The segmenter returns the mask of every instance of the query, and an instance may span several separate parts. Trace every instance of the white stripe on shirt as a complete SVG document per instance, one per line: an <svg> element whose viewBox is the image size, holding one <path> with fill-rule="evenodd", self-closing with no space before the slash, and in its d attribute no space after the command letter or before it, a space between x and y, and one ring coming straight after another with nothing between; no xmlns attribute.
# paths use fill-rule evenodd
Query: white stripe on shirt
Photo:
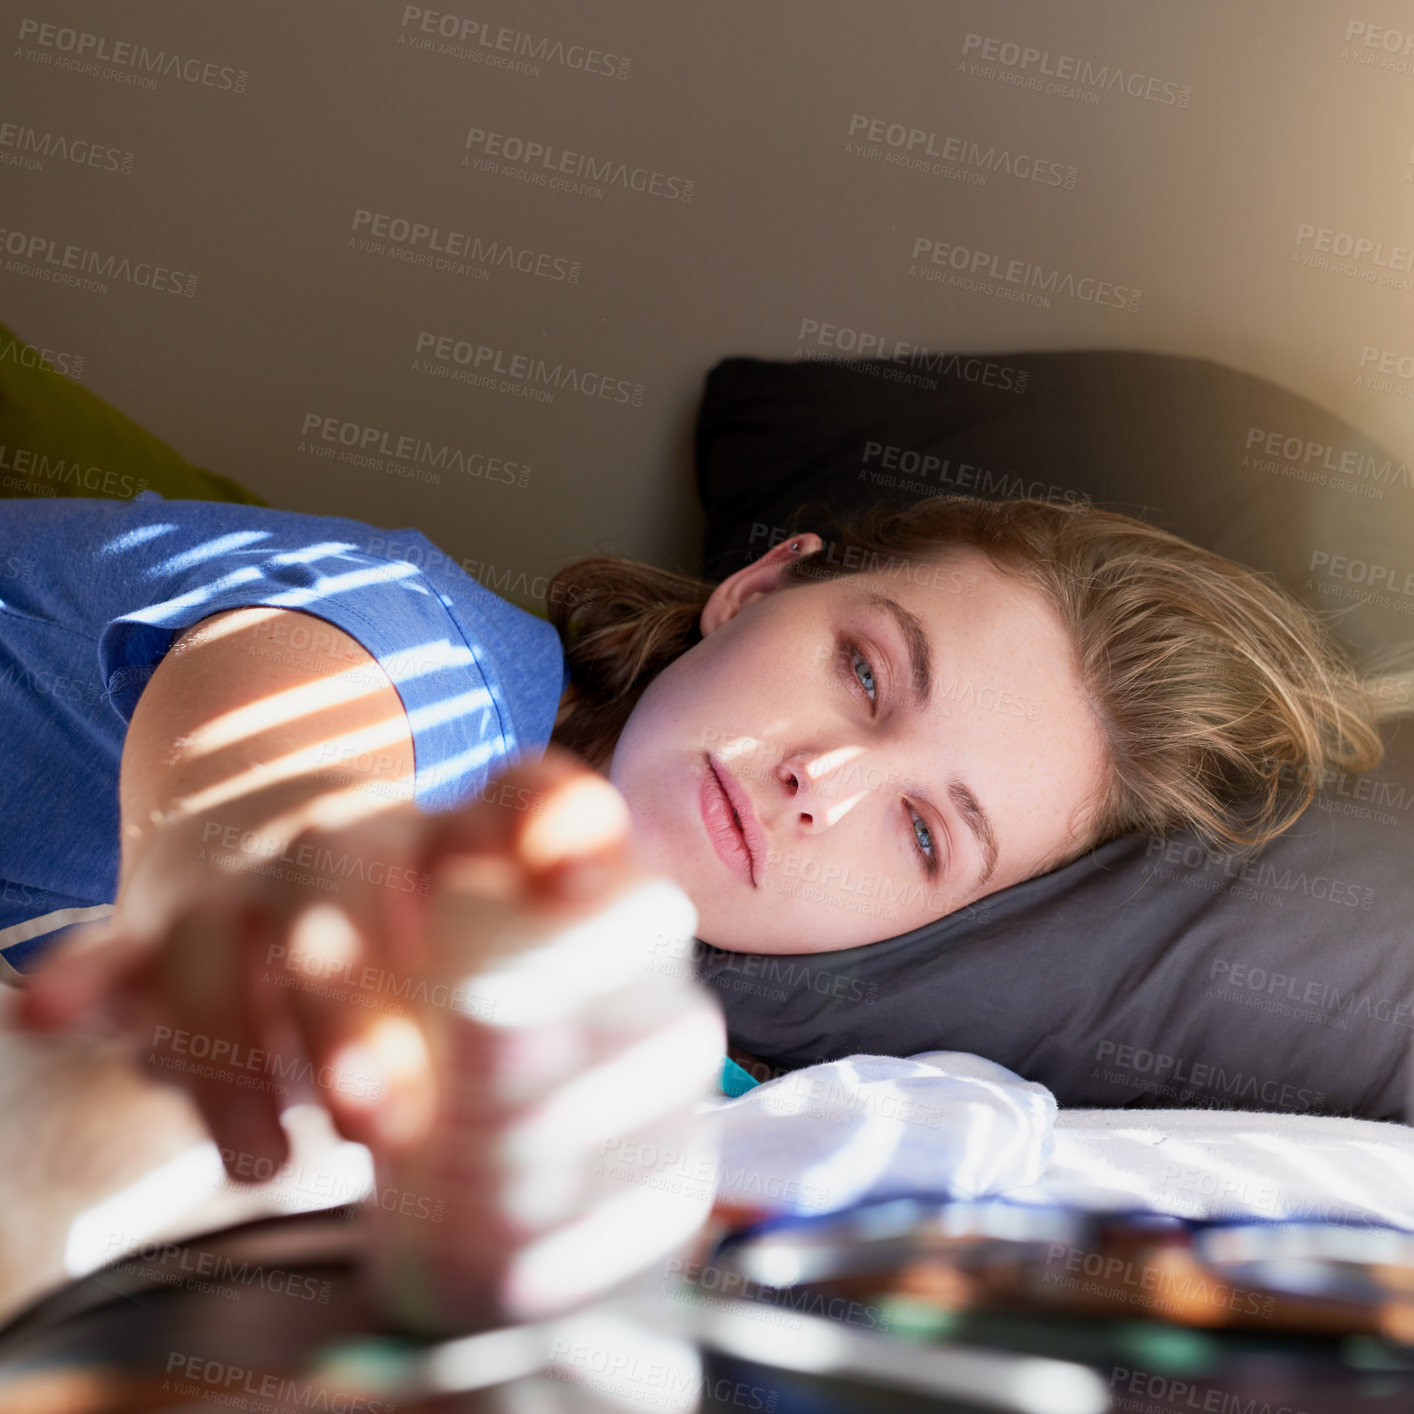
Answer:
<svg viewBox="0 0 1414 1414"><path fill-rule="evenodd" d="M113 903L82 907L71 907L50 912L0 929L0 953L5 949L67 926L100 920L113 914L115 910ZM0 955L0 981L15 985L23 982L25 976Z"/></svg>

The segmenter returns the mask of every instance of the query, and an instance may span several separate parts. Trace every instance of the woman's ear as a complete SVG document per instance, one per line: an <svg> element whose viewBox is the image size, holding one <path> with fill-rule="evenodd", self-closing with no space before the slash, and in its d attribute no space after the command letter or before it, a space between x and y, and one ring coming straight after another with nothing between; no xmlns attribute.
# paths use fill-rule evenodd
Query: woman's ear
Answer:
<svg viewBox="0 0 1414 1414"><path fill-rule="evenodd" d="M770 548L752 564L736 572L717 585L703 609L700 621L701 632L704 638L730 620L750 601L777 588L788 565L803 556L814 553L823 548L823 539L814 533L800 533Z"/></svg>

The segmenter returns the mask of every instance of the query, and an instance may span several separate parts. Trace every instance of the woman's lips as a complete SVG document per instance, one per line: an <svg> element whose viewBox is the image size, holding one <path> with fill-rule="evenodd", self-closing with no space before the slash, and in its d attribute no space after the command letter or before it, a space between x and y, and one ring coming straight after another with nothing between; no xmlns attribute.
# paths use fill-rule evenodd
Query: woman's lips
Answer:
<svg viewBox="0 0 1414 1414"><path fill-rule="evenodd" d="M725 865L745 883L756 887L756 863L748 844L744 825L747 817L743 815L743 825L739 826L733 816L733 801L728 793L730 778L719 778L717 767L709 755L706 769L703 773L699 796L700 810L708 836L716 852Z"/></svg>

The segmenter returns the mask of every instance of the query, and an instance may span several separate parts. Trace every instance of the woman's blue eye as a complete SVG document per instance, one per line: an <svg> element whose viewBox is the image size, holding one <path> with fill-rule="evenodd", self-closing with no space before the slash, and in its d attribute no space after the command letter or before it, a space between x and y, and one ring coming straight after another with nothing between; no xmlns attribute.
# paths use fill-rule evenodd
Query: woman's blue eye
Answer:
<svg viewBox="0 0 1414 1414"><path fill-rule="evenodd" d="M910 807L905 800L905 810L911 822L916 851L929 877L936 878L940 869L940 862L931 829L926 820ZM853 642L845 641L842 646L842 655L854 680L866 693L871 704L877 705L878 684L872 665Z"/></svg>
<svg viewBox="0 0 1414 1414"><path fill-rule="evenodd" d="M931 874L936 866L936 853L932 838L931 830L926 821L915 811L908 809L912 820L914 837L925 864ZM927 842L926 849L924 845L925 837Z"/></svg>
<svg viewBox="0 0 1414 1414"><path fill-rule="evenodd" d="M845 647L851 663L851 669L856 679L869 695L869 699L873 704L877 699L877 685L872 667L854 645L850 644ZM867 683L857 669L862 663Z"/></svg>

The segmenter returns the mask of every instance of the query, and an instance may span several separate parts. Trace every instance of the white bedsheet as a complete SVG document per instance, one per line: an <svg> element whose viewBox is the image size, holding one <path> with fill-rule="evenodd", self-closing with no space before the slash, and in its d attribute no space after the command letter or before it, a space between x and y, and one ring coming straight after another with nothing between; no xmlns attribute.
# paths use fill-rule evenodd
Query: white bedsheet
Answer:
<svg viewBox="0 0 1414 1414"><path fill-rule="evenodd" d="M1051 1092L991 1062L964 1053L935 1051L908 1059L860 1056L792 1073L733 1100L708 1101L723 1123L719 1194L769 1211L820 1212L906 1193L951 1197L1004 1196L1023 1203L1059 1202L1098 1210L1141 1207L1182 1216L1233 1214L1389 1223L1414 1232L1414 1128L1357 1120L1205 1110L1058 1110ZM0 1127L0 1189L7 1210L25 1217L0 1229L0 1318L44 1290L151 1241L174 1240L232 1222L359 1200L373 1183L370 1156L363 1146L338 1139L323 1110L310 1105L286 1111L291 1160L268 1184L230 1186L195 1109L183 1095L103 1058L103 1048L8 1033L0 1024L0 1103L11 1123Z"/></svg>
<svg viewBox="0 0 1414 1414"><path fill-rule="evenodd" d="M909 1058L862 1056L805 1068L713 1105L722 1125L720 1196L780 1212L819 1212L907 1193L951 1197L1003 1196L1022 1203L1060 1203L1098 1210L1140 1208L1187 1217L1240 1215L1389 1224L1414 1231L1414 1127L1373 1121L1292 1114L1194 1109L1058 1109L1050 1092L997 1064L960 1052L932 1052Z"/></svg>

